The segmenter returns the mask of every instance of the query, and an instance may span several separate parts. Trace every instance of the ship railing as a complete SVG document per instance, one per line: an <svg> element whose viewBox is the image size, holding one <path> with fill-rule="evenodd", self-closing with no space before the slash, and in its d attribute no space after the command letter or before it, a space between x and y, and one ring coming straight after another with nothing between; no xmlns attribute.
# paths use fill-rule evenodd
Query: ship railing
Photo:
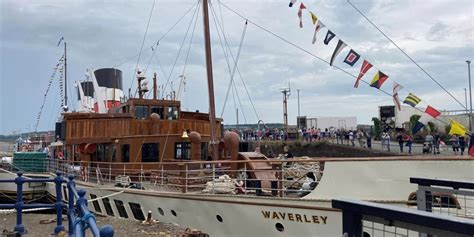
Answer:
<svg viewBox="0 0 474 237"><path fill-rule="evenodd" d="M76 175L78 180L96 184L120 187L129 187L140 189L162 190L186 193L230 194L287 197L300 197L311 192L320 179L323 173L324 162L305 159L275 160L229 161L231 160L208 161L136 162L77 162L59 161L51 163L54 167L66 173ZM307 180L307 175L310 171L316 179L305 186L311 189L301 188Z"/></svg>
<svg viewBox="0 0 474 237"><path fill-rule="evenodd" d="M417 209L423 211L444 214L473 219L474 217L474 182L470 181L462 181L438 179L417 178L414 177L410 178L410 183L417 184L418 186L415 196L410 199L412 200L416 200Z"/></svg>
<svg viewBox="0 0 474 237"><path fill-rule="evenodd" d="M374 237L379 236L410 237L420 236L420 233L427 233L431 236L441 236L472 237L474 234L474 220L471 219L426 212L403 207L348 199L334 199L332 202L332 207L342 210L342 227L341 236L354 237Z"/></svg>

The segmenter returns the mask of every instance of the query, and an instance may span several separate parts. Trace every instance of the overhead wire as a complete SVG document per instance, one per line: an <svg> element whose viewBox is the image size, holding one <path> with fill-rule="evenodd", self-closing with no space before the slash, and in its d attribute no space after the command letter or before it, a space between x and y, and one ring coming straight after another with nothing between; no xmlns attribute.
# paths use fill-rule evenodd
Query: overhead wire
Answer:
<svg viewBox="0 0 474 237"><path fill-rule="evenodd" d="M256 109L247 87L244 81L238 66L237 65L236 69L240 79L244 87L246 93L249 99L249 101L258 120L260 120L260 119L259 115ZM225 44L229 49L229 53L231 57L231 59L235 62L236 59L234 57L231 50L227 40L225 34L223 36ZM212 4L213 3L210 3L211 7L211 13L213 13L213 15L217 15ZM248 19L244 18L242 19L246 20ZM218 2L221 4L223 4L224 3ZM231 67L228 64L229 68Z"/></svg>
<svg viewBox="0 0 474 237"><path fill-rule="evenodd" d="M246 20L253 25L262 30L273 36L294 47L319 60L328 64L330 63L326 60L316 55L296 44L291 42L285 38L262 26L251 20L235 10L223 3L221 3L223 7L224 7L235 14L241 18ZM340 67L336 65L331 66L335 68L354 78L358 77L354 75ZM391 93L388 92L382 89L377 89L381 92L393 98ZM434 118L442 123L447 125L448 123L438 118ZM359 80L368 85L370 85L370 83L362 79L361 80ZM416 107L413 107L414 109L424 113L424 111Z"/></svg>
<svg viewBox="0 0 474 237"><path fill-rule="evenodd" d="M189 32L191 26L195 16L196 16L196 12L197 12L201 3L198 3L198 4L189 23L184 37L180 45L180 47L178 51L178 53L174 61L173 65L169 74L166 82L163 89L163 93L165 93L166 90L169 83L170 83L170 79L175 67L180 55L181 51L183 47Z"/></svg>
<svg viewBox="0 0 474 237"><path fill-rule="evenodd" d="M135 73L138 69L139 61L140 61L141 55L143 49L147 34L149 27L150 22L152 17L153 12L156 0L153 0L153 3L150 12L148 20L142 42L138 56L137 63L136 62ZM131 79L131 83L129 87L130 88L132 87L133 83L133 75Z"/></svg>
<svg viewBox="0 0 474 237"><path fill-rule="evenodd" d="M156 42L160 42L162 40L166 37L168 33L172 31L176 25L178 25L185 16L194 8L197 3L195 3L189 8L188 8L186 12L170 27ZM138 53L122 61L118 64L113 67L116 68L126 63L134 58L139 56L140 53ZM156 43L150 46L153 47ZM145 52L146 53L149 51Z"/></svg>
<svg viewBox="0 0 474 237"><path fill-rule="evenodd" d="M434 82L442 89L462 107L462 108L467 109L466 105L462 104L459 100L442 85L432 76L422 67L397 44L387 35L372 21L360 10L353 4L348 0L346 1L375 28L388 40L397 48L412 62L422 71Z"/></svg>

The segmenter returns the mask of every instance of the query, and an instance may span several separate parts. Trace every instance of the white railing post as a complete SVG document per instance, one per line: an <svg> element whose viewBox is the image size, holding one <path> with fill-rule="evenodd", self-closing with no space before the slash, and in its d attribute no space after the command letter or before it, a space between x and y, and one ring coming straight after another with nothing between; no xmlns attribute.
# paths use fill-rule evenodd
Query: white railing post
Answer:
<svg viewBox="0 0 474 237"><path fill-rule="evenodd" d="M212 184L213 182L212 189L212 193L215 194L215 182L216 174L215 163L213 163L212 166Z"/></svg>
<svg viewBox="0 0 474 237"><path fill-rule="evenodd" d="M245 195L247 192L247 185L246 187L247 180L246 163L244 163L244 175L243 173L244 181L244 185Z"/></svg>
<svg viewBox="0 0 474 237"><path fill-rule="evenodd" d="M188 189L188 164L186 164L185 169L185 173L186 171L185 176L185 190L187 193Z"/></svg>
<svg viewBox="0 0 474 237"><path fill-rule="evenodd" d="M165 185L164 184L164 167L163 166L165 165L162 165L161 168L161 186Z"/></svg>
<svg viewBox="0 0 474 237"><path fill-rule="evenodd" d="M109 163L109 185L111 182L111 163Z"/></svg>

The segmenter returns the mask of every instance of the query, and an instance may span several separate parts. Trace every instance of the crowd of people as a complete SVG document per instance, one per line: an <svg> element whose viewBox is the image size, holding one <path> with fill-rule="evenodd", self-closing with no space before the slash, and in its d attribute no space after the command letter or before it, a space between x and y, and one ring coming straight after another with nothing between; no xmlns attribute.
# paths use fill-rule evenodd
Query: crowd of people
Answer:
<svg viewBox="0 0 474 237"><path fill-rule="evenodd" d="M286 140L299 140L309 142L329 141L338 144L367 148L371 149L373 144L373 136L372 132L367 132L362 129L353 130L349 130L330 128L321 129L312 127L299 129L289 138L284 129L272 128L274 129L254 130L248 129L244 132L240 131L236 131L241 135L242 140L247 141L256 141L260 139L265 141ZM438 132L427 134L421 141L418 136L417 142L422 144L422 149L424 154L440 154L440 148L447 148L447 145L450 145L452 150L455 155L464 155L466 150L468 137L464 136L454 135L443 140ZM392 138L389 132L383 132L380 136L381 150L391 152L391 142L396 142L400 153L406 152L412 155L412 147L414 143L414 136L408 131L402 131L397 132Z"/></svg>

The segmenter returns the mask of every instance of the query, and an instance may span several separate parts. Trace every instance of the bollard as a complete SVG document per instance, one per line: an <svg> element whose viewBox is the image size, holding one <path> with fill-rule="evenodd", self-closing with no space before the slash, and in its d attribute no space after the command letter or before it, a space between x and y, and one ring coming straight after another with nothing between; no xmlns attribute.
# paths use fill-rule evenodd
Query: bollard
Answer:
<svg viewBox="0 0 474 237"><path fill-rule="evenodd" d="M17 172L17 177L15 178L15 182L17 186L17 196L16 200L15 207L17 214L16 226L14 227L14 231L20 233L18 234L22 235L26 234L26 230L23 224L22 223L22 218L23 198L23 193L22 186L24 182L24 178L22 177L23 173L21 172Z"/></svg>
<svg viewBox="0 0 474 237"><path fill-rule="evenodd" d="M64 226L62 224L62 207L63 209L62 197L61 186L64 181L62 177L62 172L58 171L57 170L56 175L57 175L54 180L55 185L56 197L56 201L55 205L57 217L57 225L54 230L54 233L57 234L65 230Z"/></svg>

